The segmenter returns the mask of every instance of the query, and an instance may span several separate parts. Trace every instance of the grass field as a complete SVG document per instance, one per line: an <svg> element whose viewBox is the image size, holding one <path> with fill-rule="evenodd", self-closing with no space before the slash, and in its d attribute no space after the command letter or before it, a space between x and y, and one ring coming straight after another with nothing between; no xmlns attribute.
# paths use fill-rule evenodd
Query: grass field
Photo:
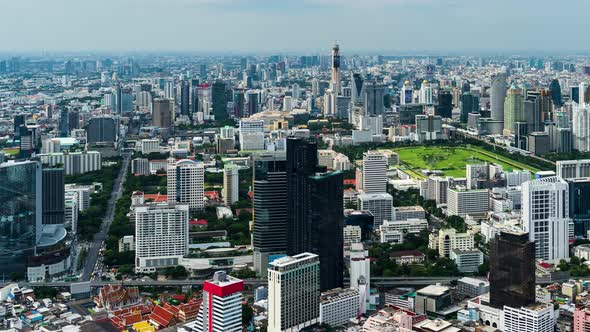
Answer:
<svg viewBox="0 0 590 332"><path fill-rule="evenodd" d="M17 148L9 148L1 150L3 152L8 155L15 155L19 153L19 149Z"/></svg>
<svg viewBox="0 0 590 332"><path fill-rule="evenodd" d="M409 174L423 177L420 172L422 169L437 170L443 171L445 175L455 177L465 177L466 173L465 165L470 164L474 164L486 162L501 164L505 170L528 170L532 173L539 171L535 168L507 158L475 146L449 147L427 147L423 146L421 147L413 147L394 149L399 155L401 164L405 166Z"/></svg>

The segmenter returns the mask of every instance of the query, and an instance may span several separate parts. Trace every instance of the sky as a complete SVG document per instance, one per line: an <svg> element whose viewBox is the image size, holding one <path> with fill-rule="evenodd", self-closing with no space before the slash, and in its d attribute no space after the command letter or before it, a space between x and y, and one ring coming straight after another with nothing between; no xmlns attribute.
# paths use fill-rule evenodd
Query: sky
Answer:
<svg viewBox="0 0 590 332"><path fill-rule="evenodd" d="M590 45L588 41L590 1L586 0L299 0L0 0L0 52L141 52L250 53L286 53L309 54L327 53L335 41L339 42L343 54L393 54L413 52L466 53L538 52L557 53L577 51L590 51Z"/></svg>

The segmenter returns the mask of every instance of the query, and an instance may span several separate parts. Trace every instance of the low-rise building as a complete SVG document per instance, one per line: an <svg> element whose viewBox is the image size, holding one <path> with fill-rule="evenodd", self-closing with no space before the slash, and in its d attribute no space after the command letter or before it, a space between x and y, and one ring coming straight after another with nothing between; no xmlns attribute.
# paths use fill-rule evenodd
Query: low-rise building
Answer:
<svg viewBox="0 0 590 332"><path fill-rule="evenodd" d="M338 288L322 293L320 297L320 315L319 319L320 323L329 325L333 327L341 326L346 324L353 318L357 317L359 310L359 292L354 289L347 289Z"/></svg>
<svg viewBox="0 0 590 332"><path fill-rule="evenodd" d="M464 273L470 273L477 272L481 264L483 264L484 259L483 254L480 250L476 249L472 250L467 250L453 249L450 253L450 259L456 262L459 272Z"/></svg>
<svg viewBox="0 0 590 332"><path fill-rule="evenodd" d="M459 279L457 283L457 292L461 297L472 298L488 293L490 288L490 283L486 280L479 279L468 277L464 277Z"/></svg>

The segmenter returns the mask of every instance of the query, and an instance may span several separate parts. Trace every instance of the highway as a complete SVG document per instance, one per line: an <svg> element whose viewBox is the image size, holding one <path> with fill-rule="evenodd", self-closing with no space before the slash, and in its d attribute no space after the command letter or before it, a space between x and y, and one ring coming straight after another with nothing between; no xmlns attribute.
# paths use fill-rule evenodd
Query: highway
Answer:
<svg viewBox="0 0 590 332"><path fill-rule="evenodd" d="M110 198L107 205L107 210L99 232L94 237L93 241L88 249L88 255L85 263L80 281L86 281L90 280L91 275L96 265L98 258L100 249L107 237L108 231L113 220L115 209L115 204L122 194L122 187L127 175L131 154L129 153L123 153L123 159L122 166L113 186Z"/></svg>
<svg viewBox="0 0 590 332"><path fill-rule="evenodd" d="M438 283L447 284L462 277L372 277L371 284L375 286L389 287L404 286L424 286ZM91 287L101 287L107 285L118 284L122 283L129 286L148 286L173 287L195 285L202 285L205 280L200 279L198 280L168 280L164 281L146 280L109 281L98 281L100 280L91 281ZM44 282L40 283L18 283L19 286L30 287L46 286L51 287L69 287L73 282ZM244 279L245 285L254 286L267 285L267 279ZM345 278L345 285L350 282ZM2 287L10 283L0 284Z"/></svg>

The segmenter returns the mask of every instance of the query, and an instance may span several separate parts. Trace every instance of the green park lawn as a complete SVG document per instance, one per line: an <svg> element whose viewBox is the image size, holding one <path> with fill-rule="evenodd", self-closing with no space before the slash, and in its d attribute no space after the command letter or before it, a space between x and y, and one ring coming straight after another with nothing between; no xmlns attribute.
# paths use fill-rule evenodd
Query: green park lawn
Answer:
<svg viewBox="0 0 590 332"><path fill-rule="evenodd" d="M501 164L505 170L528 170L532 173L539 171L538 169L496 154L492 151L488 151L479 147L466 145L461 147L447 147L443 146L437 147L428 147L424 146L418 147L412 147L393 149L399 154L400 162L409 172L413 176L423 177L420 172L422 169L437 170L443 171L445 176L460 177L466 177L466 164L474 164L487 162Z"/></svg>

